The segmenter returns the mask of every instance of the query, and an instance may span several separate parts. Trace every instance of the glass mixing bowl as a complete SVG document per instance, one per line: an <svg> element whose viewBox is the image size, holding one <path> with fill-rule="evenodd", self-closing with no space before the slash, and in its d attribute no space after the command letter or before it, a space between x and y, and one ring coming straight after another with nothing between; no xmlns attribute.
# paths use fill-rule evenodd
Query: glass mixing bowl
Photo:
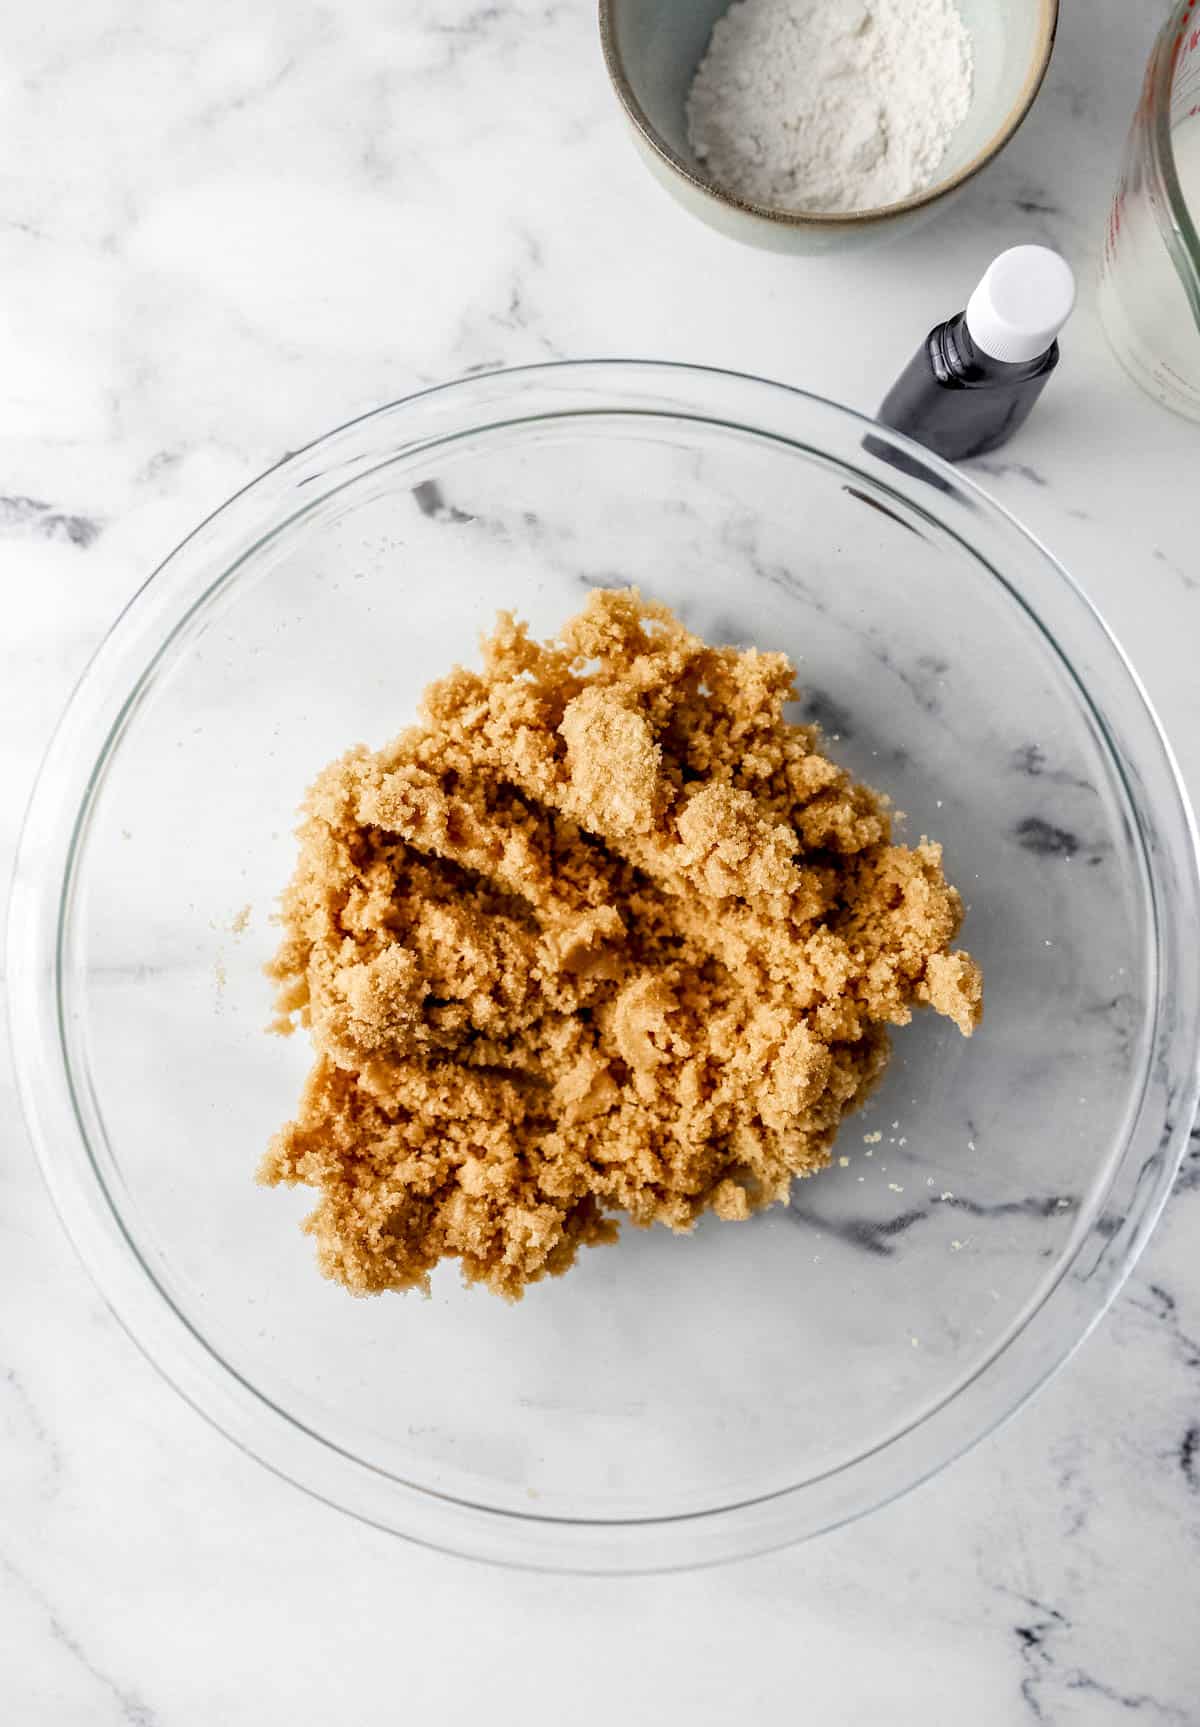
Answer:
<svg viewBox="0 0 1200 1727"><path fill-rule="evenodd" d="M956 473L828 402L746 377L666 366L596 362L482 376L381 409L294 456L233 499L174 552L122 616L83 680L50 749L24 834L12 909L13 1027L22 1094L46 1177L78 1250L133 1337L184 1395L246 1448L317 1495L390 1530L488 1560L609 1570L698 1563L780 1544L865 1511L928 1476L1015 1409L1079 1342L1129 1271L1167 1194L1196 1099L1198 870L1191 821L1168 750L1129 667L1086 600L1039 545ZM411 718L423 683L463 658L501 605L549 633L597 586L634 582L711 639L787 649L837 758L896 799L907 836L938 835L969 907L964 938L987 974L987 1021L971 1042L929 1013L895 1035L895 1059L870 1110L846 1124L832 1169L795 1187L792 1203L746 1224L703 1223L689 1238L632 1230L512 1307L440 1270L431 1295L355 1300L320 1277L300 1226L308 1195L256 1187L254 1169L269 1135L291 1113L308 1059L307 1040L266 1037L272 902L292 868L294 813L313 771L358 739L378 746Z"/></svg>

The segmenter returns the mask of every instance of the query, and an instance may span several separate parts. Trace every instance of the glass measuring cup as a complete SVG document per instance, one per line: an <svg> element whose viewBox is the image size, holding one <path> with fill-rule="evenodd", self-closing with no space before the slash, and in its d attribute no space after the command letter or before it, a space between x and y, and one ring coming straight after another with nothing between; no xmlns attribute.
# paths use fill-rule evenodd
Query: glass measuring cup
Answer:
<svg viewBox="0 0 1200 1727"><path fill-rule="evenodd" d="M1114 352L1139 384L1168 407L1200 420L1200 240L1196 225L1200 218L1200 7L1197 0L1180 0L1156 40L1128 139L1121 178L1110 212L1099 286L1099 311Z"/></svg>

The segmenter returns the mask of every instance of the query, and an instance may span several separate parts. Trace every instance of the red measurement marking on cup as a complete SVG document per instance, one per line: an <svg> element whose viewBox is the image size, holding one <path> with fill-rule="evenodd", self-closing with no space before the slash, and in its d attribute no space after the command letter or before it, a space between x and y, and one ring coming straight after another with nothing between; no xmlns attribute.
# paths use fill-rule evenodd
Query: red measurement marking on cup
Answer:
<svg viewBox="0 0 1200 1727"><path fill-rule="evenodd" d="M1196 114L1200 91L1200 25L1180 30L1173 49L1172 80L1170 96L1171 121L1174 126ZM1186 16L1191 16L1196 0L1192 0Z"/></svg>

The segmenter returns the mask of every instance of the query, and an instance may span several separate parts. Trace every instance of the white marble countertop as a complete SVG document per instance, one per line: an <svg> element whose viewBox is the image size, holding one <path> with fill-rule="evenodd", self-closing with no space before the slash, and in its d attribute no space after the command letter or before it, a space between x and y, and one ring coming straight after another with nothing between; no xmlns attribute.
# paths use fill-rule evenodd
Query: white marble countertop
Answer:
<svg viewBox="0 0 1200 1727"><path fill-rule="evenodd" d="M956 307L993 251L1030 237L1061 246L1084 286L1059 372L1028 429L981 476L1082 581L1131 655L1200 797L1200 564L1183 499L1200 432L1142 398L1112 360L1095 319L1093 269L1122 140L1162 1L1067 0L1051 77L1020 136L939 225L867 259L791 260L738 249L671 205L634 156L604 77L589 0L411 0L407 7L219 0L206 8L109 0L82 9L51 0L6 22L2 114L0 508L5 606L0 641L0 874L7 875L24 800L55 715L107 624L148 571L196 520L287 449L376 404L472 368L553 357L627 354L704 362L780 377L869 409L930 323ZM1032 1408L933 1484L854 1527L767 1559L671 1578L581 1581L502 1572L418 1550L311 1501L234 1449L159 1378L112 1319L67 1245L36 1175L5 1064L0 1079L0 1714L15 1726L254 1727L263 1721L536 1719L847 1724L1200 1722L1200 1270L1191 1238L1200 1220L1200 1139L1154 1242L1112 1315Z"/></svg>

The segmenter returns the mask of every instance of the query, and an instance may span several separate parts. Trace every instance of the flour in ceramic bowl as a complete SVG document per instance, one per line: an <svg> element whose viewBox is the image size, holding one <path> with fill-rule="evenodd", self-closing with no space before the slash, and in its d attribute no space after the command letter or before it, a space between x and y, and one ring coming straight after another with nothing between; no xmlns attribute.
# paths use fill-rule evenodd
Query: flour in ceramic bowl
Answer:
<svg viewBox="0 0 1200 1727"><path fill-rule="evenodd" d="M737 0L715 24L707 52L691 85L687 107L689 139L698 162L724 189L746 200L791 211L848 212L890 205L930 186L971 101L973 64L971 41L954 0Z"/></svg>

